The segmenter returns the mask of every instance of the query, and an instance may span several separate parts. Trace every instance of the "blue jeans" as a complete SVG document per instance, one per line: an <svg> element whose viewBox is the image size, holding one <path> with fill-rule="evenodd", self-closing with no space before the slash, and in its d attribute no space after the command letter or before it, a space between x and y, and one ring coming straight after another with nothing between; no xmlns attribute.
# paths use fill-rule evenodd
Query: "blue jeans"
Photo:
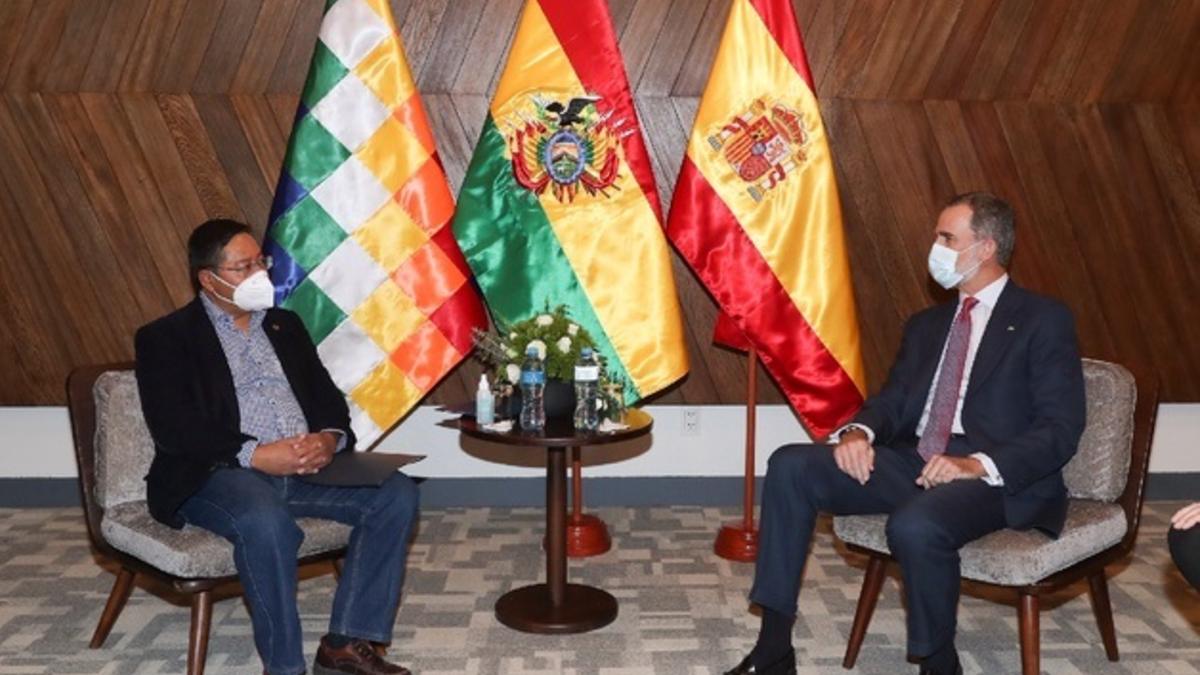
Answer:
<svg viewBox="0 0 1200 675"><path fill-rule="evenodd" d="M304 535L295 522L298 517L321 517L353 526L342 575L335 594L329 632L385 643L391 636L404 574L407 545L418 510L418 488L412 480L399 472L379 487L335 487L315 485L293 477L277 477L246 468L222 468L215 470L200 490L183 503L178 512L188 523L211 531L233 543L235 562L249 607L256 647L266 669L271 675L301 673L306 670L297 605L297 554Z"/></svg>

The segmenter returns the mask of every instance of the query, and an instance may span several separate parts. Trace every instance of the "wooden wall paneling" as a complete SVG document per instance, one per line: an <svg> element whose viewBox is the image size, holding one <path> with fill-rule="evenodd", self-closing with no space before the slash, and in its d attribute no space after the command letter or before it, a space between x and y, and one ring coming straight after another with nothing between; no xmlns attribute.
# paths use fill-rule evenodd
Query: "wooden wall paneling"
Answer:
<svg viewBox="0 0 1200 675"><path fill-rule="evenodd" d="M1139 104L1134 107L1139 129L1146 146L1147 156L1153 167L1157 184L1163 192L1163 202L1168 208L1174 225L1182 244L1182 251L1200 252L1200 188L1193 182L1181 141L1176 135L1164 106L1157 104ZM1200 264L1191 256L1185 256L1193 276L1191 288L1200 288ZM1200 123L1193 118L1192 129L1200 129Z"/></svg>
<svg viewBox="0 0 1200 675"><path fill-rule="evenodd" d="M421 91L437 92L452 92L458 75L464 69L476 68L479 64L467 62L464 58L477 30L492 31L493 27L482 25L483 13L476 7L464 2L449 3L440 19L435 36L427 48L423 66L414 76Z"/></svg>
<svg viewBox="0 0 1200 675"><path fill-rule="evenodd" d="M894 73L888 90L880 93L883 97L894 100L920 100L937 65L941 53L950 38L958 14L962 7L961 0L928 0L919 7L909 8L912 13L921 18L908 37L909 44Z"/></svg>
<svg viewBox="0 0 1200 675"><path fill-rule="evenodd" d="M474 150L484 119L488 113L488 99L481 95L452 96L443 94L428 94L421 97L436 142L437 150L453 194L457 195Z"/></svg>
<svg viewBox="0 0 1200 675"><path fill-rule="evenodd" d="M300 0L267 0L261 4L238 62L229 87L230 93L263 93L268 90L272 72L279 59L295 16Z"/></svg>
<svg viewBox="0 0 1200 675"><path fill-rule="evenodd" d="M461 58L465 67L459 68L457 76L449 90L454 93L490 95L501 72L516 26L517 20L523 0L488 0L481 14L479 25Z"/></svg>
<svg viewBox="0 0 1200 675"><path fill-rule="evenodd" d="M1039 268L1051 267L1062 299L1071 307L1075 315L1077 332L1084 337L1081 346L1085 354L1111 354L1115 352L1102 303L1096 292L1087 262L1078 252L1080 248L1078 237L1058 184L1035 119L1053 117L1053 104L1043 104L1034 106L1015 103L998 103L997 107L1028 209L1017 229L1018 244L1028 259L1036 260Z"/></svg>
<svg viewBox="0 0 1200 675"><path fill-rule="evenodd" d="M197 93L221 93L230 91L241 64L245 61L244 54L248 49L260 14L266 13L265 7L275 0L228 0L222 7L211 32L212 37L203 53L198 70L188 90Z"/></svg>
<svg viewBox="0 0 1200 675"><path fill-rule="evenodd" d="M133 94L120 97L123 110L135 132L134 137L140 148L160 193L174 228L180 252L187 237L195 226L207 219L207 215L184 161L180 154L157 98L151 94ZM177 301L181 299L173 293L173 299Z"/></svg>
<svg viewBox="0 0 1200 675"><path fill-rule="evenodd" d="M610 16L612 20L614 32L619 42L630 22L630 19L636 6L641 0L610 0L608 4Z"/></svg>
<svg viewBox="0 0 1200 675"><path fill-rule="evenodd" d="M1001 77L1003 90L1006 98L1028 100L1055 46L1064 32L1070 32L1065 22L1071 15L1072 8L1079 3L1075 0L1040 0L1032 5L1022 33L1017 40L1018 48L1014 50Z"/></svg>
<svg viewBox="0 0 1200 675"><path fill-rule="evenodd" d="M982 42L957 98L971 100L990 100L1000 97L1008 84L1003 77L1009 62L1013 56L1031 13L1035 0L998 0L997 10L992 16L987 28L982 37Z"/></svg>
<svg viewBox="0 0 1200 675"><path fill-rule="evenodd" d="M104 154L96 160L107 163L116 182L116 188L130 211L125 219L107 222L118 244L118 253L122 260L134 259L143 263L132 266L137 277L130 279L128 294L150 316L160 315L189 299L189 295L180 291L176 281L182 268L179 253L182 249L157 185L123 109L113 94L80 94L79 98L95 132L95 141Z"/></svg>
<svg viewBox="0 0 1200 675"><path fill-rule="evenodd" d="M55 222L32 233L33 237L49 236L51 240L58 238L57 251L71 251L70 255L52 260L48 268L40 269L28 264L22 265L24 273L42 279L48 274L60 274L59 267L65 265L78 267L70 272L73 279L87 285L88 297L100 299L100 305L87 305L88 315L71 315L73 321L94 320L113 338L120 334L107 327L135 325L142 313L137 303L119 303L103 302L116 298L126 298L126 283L141 275L143 259L128 260L113 242L107 228L100 223L91 205L89 192L80 179L75 163L70 160L72 139L63 135L45 102L47 96L32 94L7 96L7 102L14 124L21 132L27 150L40 169L40 182L46 186L45 195L54 210ZM121 346L113 341L106 346L110 349Z"/></svg>
<svg viewBox="0 0 1200 675"><path fill-rule="evenodd" d="M1194 33L1200 17L1200 5L1193 0L1181 1L1153 1L1139 3L1139 11L1130 25L1123 46L1105 85L1103 97L1105 101L1126 101L1169 96L1177 80L1179 66L1184 60L1174 56L1195 48L1195 43L1186 42Z"/></svg>
<svg viewBox="0 0 1200 675"><path fill-rule="evenodd" d="M1139 9L1139 2L1103 2L1098 7L1098 17L1078 65L1066 85L1063 95L1064 100L1080 102L1094 102L1101 100L1107 80L1120 55L1127 31Z"/></svg>
<svg viewBox="0 0 1200 675"><path fill-rule="evenodd" d="M281 133L272 108L266 97L259 95L230 95L228 99L254 157L264 185L268 186L273 199L275 187L279 178L290 131Z"/></svg>
<svg viewBox="0 0 1200 675"><path fill-rule="evenodd" d="M292 93L298 96L302 92L324 8L322 3L302 0L294 13L290 27L271 76L267 91L271 93ZM395 16L398 23L401 17Z"/></svg>
<svg viewBox="0 0 1200 675"><path fill-rule="evenodd" d="M404 15L398 15L394 17L403 40L411 70L418 84L422 82L425 64L434 50L442 18L451 3L450 0L421 0L412 4Z"/></svg>
<svg viewBox="0 0 1200 675"><path fill-rule="evenodd" d="M298 94L266 94L265 98L272 112L278 129L283 136L289 140L297 115L300 98Z"/></svg>
<svg viewBox="0 0 1200 675"><path fill-rule="evenodd" d="M966 125L962 105L956 101L924 101L923 108L930 125L936 131L934 139L938 146L938 151L945 165L955 193L961 193L988 189L989 183L975 148L972 136Z"/></svg>
<svg viewBox="0 0 1200 675"><path fill-rule="evenodd" d="M952 29L924 92L924 99L959 99L965 81L979 53L984 46L984 37L998 6L997 0L963 0Z"/></svg>
<svg viewBox="0 0 1200 675"><path fill-rule="evenodd" d="M124 61L117 89L123 91L156 92L156 78L166 58L166 54L189 3L172 0L150 0L132 42L128 57Z"/></svg>
<svg viewBox="0 0 1200 675"><path fill-rule="evenodd" d="M1174 134L1179 143L1179 148L1190 172L1194 186L1200 191L1200 124L1196 124L1200 117L1200 103L1170 105L1165 107L1166 114L1171 123ZM1193 228L1200 227L1200 223L1193 222L1189 225Z"/></svg>
<svg viewBox="0 0 1200 675"><path fill-rule="evenodd" d="M33 9L34 0L12 0L0 3L0 84L0 88L7 89L7 75L15 58L20 52L21 38L25 32L25 28Z"/></svg>
<svg viewBox="0 0 1200 675"><path fill-rule="evenodd" d="M152 91L161 92L189 92L203 65L205 56L210 44L216 43L218 50L227 46L225 38L217 29L222 10L228 3L224 0L210 0L206 2L187 2L173 36L159 60ZM229 0L234 3L244 3L246 0Z"/></svg>
<svg viewBox="0 0 1200 675"><path fill-rule="evenodd" d="M639 85L659 36L666 32L665 21L673 3L668 0L638 0L623 31L618 34L619 45L631 91L635 92L639 91Z"/></svg>
<svg viewBox="0 0 1200 675"><path fill-rule="evenodd" d="M681 55L678 73L672 87L671 93L676 96L698 98L703 92L730 7L730 3L724 0L709 0L704 14L693 38L686 52Z"/></svg>
<svg viewBox="0 0 1200 675"><path fill-rule="evenodd" d="M246 221L247 217L232 188L191 98L183 95L164 95L156 97L164 120L173 137L177 150L190 177L208 218L227 217Z"/></svg>
<svg viewBox="0 0 1200 675"><path fill-rule="evenodd" d="M878 34L862 68L864 75L856 93L857 97L867 99L879 99L888 98L888 93L893 87L898 74L907 54L913 51L925 51L930 48L921 42L919 32L929 9L933 7L924 0L893 0L879 28Z"/></svg>
<svg viewBox="0 0 1200 675"><path fill-rule="evenodd" d="M239 204L257 233L261 233L265 226L273 196L276 180L264 181L262 174L258 169L254 154L246 138L228 97L220 96L197 95L190 97L203 123L221 166L222 173L226 176Z"/></svg>
<svg viewBox="0 0 1200 675"><path fill-rule="evenodd" d="M1102 4L1109 0L1076 0L1067 3L1067 14L1043 61L1030 93L1031 99L1042 100L1067 101L1065 91L1081 61L1088 56L1086 49L1100 17ZM1018 73L1009 73L1020 78Z"/></svg>
<svg viewBox="0 0 1200 675"><path fill-rule="evenodd" d="M1134 190L1128 179L1128 167L1111 128L1115 122L1097 106L1090 106L1079 111L1080 139L1091 174L1101 187L1096 195L1104 222L1095 224L1093 235L1106 239L1106 266L1103 283L1120 283L1130 288L1133 305L1127 307L1120 320L1134 322L1143 332L1148 348L1136 357L1152 364L1162 380L1166 400L1181 400L1175 392L1186 385L1171 374L1183 371L1179 346L1187 343L1177 338L1177 332L1186 328L1160 305L1175 288L1158 280L1159 274L1155 268L1163 262L1164 252L1178 249L1153 249L1153 237L1147 237L1146 221L1142 209L1148 198L1133 193L1131 200L1125 196Z"/></svg>
<svg viewBox="0 0 1200 675"><path fill-rule="evenodd" d="M93 53L93 48L99 36L96 26L102 26L111 4L111 0L97 0L83 3L74 2L68 15L57 47L47 60L49 64L41 89L43 91L73 92L79 90L79 86Z"/></svg>
<svg viewBox="0 0 1200 675"><path fill-rule="evenodd" d="M847 19L847 24L837 48L832 66L832 78L836 83L836 87L827 92L821 91L822 95L857 99L862 97L864 82L868 73L865 67L894 0L881 1L856 3Z"/></svg>
<svg viewBox="0 0 1200 675"><path fill-rule="evenodd" d="M71 8L71 0L39 0L33 7L25 22L24 29L18 39L17 51L9 67L3 89L10 91L39 91L50 66L50 59L45 58L57 48Z"/></svg>
<svg viewBox="0 0 1200 675"><path fill-rule="evenodd" d="M1065 222L1050 224L1070 228L1074 235L1074 247L1069 250L1088 271L1091 287L1097 299L1097 306L1090 311L1103 318L1104 326L1100 333L1080 331L1081 348L1086 355L1105 359L1138 358L1149 349L1142 326L1137 322L1124 319L1135 300L1129 285L1124 282L1123 275L1114 274L1109 261L1114 247L1118 246L1118 236L1109 230L1108 221L1097 199L1097 184L1080 140L1081 130L1079 107L1056 103L1049 114L1038 115L1034 120L1049 165L1049 173L1061 194L1063 206L1067 213ZM1085 317L1072 303L1072 308L1081 327L1096 317ZM1065 258L1060 251L1056 259Z"/></svg>
<svg viewBox="0 0 1200 675"><path fill-rule="evenodd" d="M1180 67L1180 77L1167 100L1179 104L1193 104L1200 103L1200 50L1193 47L1183 51L1183 61ZM1200 40L1200 20L1196 20L1196 32L1189 41L1189 45L1196 45Z"/></svg>
<svg viewBox="0 0 1200 675"><path fill-rule="evenodd" d="M79 92L111 92L117 89L126 65L135 45L133 37L139 34L139 26L148 12L148 0L121 0L108 2L108 10L102 23L96 31L96 38L88 58L86 67L79 84Z"/></svg>
<svg viewBox="0 0 1200 675"><path fill-rule="evenodd" d="M38 302L33 308L36 312L33 325L45 327L58 343L57 356L64 362L70 362L69 354L77 354L81 358L98 358L117 350L115 338L105 321L87 321L95 309L102 306L89 280L79 267L73 264L77 253L65 233L58 215L21 127L20 110L13 110L13 97L6 97L4 106L0 106L0 133L6 140L6 161L0 163L0 171L18 205L21 222L37 224L27 228L13 228L24 241L17 246L11 264L20 264L23 276L28 279ZM43 396L48 392L40 391L37 395Z"/></svg>
<svg viewBox="0 0 1200 675"><path fill-rule="evenodd" d="M636 95L662 97L670 94L684 64L681 57L688 53L709 4L706 0L677 0L670 5L670 9L663 22L662 29L652 46L640 79L636 81L631 79L631 87Z"/></svg>
<svg viewBox="0 0 1200 675"><path fill-rule="evenodd" d="M59 302L53 295L53 288L41 285L41 277L28 275L25 260L36 264L37 256L28 245L30 230L16 227L0 227L0 250L4 250L3 263L0 267L0 308L6 320L0 330L0 357L4 366L0 380L0 405L33 405L60 398L63 389L59 371L62 358L68 351L69 339L62 334L71 330L70 322L57 317ZM16 205L16 198L0 174L0 217L6 223L20 223L24 219ZM0 132L0 150L8 151L8 142Z"/></svg>

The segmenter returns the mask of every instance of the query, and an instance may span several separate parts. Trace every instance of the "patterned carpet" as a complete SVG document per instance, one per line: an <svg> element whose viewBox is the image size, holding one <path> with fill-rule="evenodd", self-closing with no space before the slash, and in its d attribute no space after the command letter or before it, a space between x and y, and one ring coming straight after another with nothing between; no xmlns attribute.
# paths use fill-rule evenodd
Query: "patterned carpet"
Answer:
<svg viewBox="0 0 1200 675"><path fill-rule="evenodd" d="M392 653L419 673L519 674L715 674L733 665L752 644L758 623L745 602L753 567L721 560L711 552L716 523L737 518L735 509L676 507L598 510L614 534L614 549L602 556L570 563L570 580L603 587L619 598L620 614L615 624L589 634L557 637L533 636L509 630L495 620L491 609L499 594L545 574L539 547L544 515L537 509L454 509L426 511L412 553ZM184 673L189 612L184 605L165 602L143 585L136 590L103 649L89 650L86 646L114 577L90 555L80 514L74 509L0 510L0 674L35 673ZM1110 584L1121 653L1119 664L1106 661L1084 587L1074 588L1044 603L1041 624L1043 671L1051 673L1200 673L1200 602L1171 566L1165 545L1165 524L1178 503L1148 503L1135 558L1116 572ZM863 560L835 545L826 522L814 543L794 635L803 673L843 673L840 663L862 577ZM967 673L1019 673L1015 611L1012 596L967 586L961 605L959 644ZM878 674L916 672L904 659L904 623L895 576L885 586L855 672ZM216 603L208 663L208 673L260 673L245 606L235 598ZM327 567L304 570L300 601L309 659L324 628L334 583Z"/></svg>

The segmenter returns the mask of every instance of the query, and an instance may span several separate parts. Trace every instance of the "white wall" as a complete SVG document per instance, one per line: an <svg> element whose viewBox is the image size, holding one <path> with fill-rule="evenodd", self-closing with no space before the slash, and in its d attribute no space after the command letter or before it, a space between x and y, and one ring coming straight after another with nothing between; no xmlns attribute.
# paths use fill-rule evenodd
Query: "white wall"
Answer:
<svg viewBox="0 0 1200 675"><path fill-rule="evenodd" d="M583 451L590 476L734 476L742 474L745 423L743 406L698 406L700 423L697 435L684 435L683 414L688 408L677 406L647 406L647 411L656 418L652 438ZM461 443L457 432L435 425L447 416L431 407L421 407L380 445L380 450L426 454L428 458L412 468L412 474L434 477L497 477L541 475L544 460L540 452L502 447L473 441ZM0 447L3 453L0 463L0 477L74 477L76 469L66 408L44 407L0 407ZM1155 473L1200 472L1200 455L1195 446L1200 434L1200 404L1163 404L1160 408L1150 467ZM767 455L780 444L807 440L801 428L785 405L759 406L756 459L757 473L764 474Z"/></svg>

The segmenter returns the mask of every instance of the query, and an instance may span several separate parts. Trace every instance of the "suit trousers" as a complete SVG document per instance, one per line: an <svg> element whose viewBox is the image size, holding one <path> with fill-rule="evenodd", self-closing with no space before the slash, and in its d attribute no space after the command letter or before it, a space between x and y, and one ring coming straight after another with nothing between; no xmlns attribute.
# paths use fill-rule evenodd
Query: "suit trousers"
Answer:
<svg viewBox="0 0 1200 675"><path fill-rule="evenodd" d="M304 535L295 522L298 517L328 518L353 526L342 574L333 601L329 632L380 642L390 641L404 573L408 542L418 508L418 487L405 474L397 473L378 487L336 487L312 484L294 477L277 477L246 468L217 468L198 492L186 500L178 511L187 523L212 531L234 545L234 558L250 613L256 647L267 671L273 675L303 673L306 668L297 603L297 554Z"/></svg>
<svg viewBox="0 0 1200 675"><path fill-rule="evenodd" d="M1169 549L1173 560L1185 578L1195 589L1200 590L1200 525L1195 525L1185 531L1172 527L1168 530L1168 537Z"/></svg>
<svg viewBox="0 0 1200 675"><path fill-rule="evenodd" d="M908 612L908 652L915 657L927 657L954 640L960 585L960 558L957 550L968 542L1005 527L1003 491L978 479L956 480L927 490L915 484L924 463L914 447L895 449L876 445L875 468L865 485L840 470L834 461L832 445L793 444L781 447L771 456L763 490L758 555L750 598L753 602L789 616L795 614L804 565L818 512L840 515L889 514L886 531L889 549L901 568ZM964 456L971 452L964 440L953 438L946 454Z"/></svg>

